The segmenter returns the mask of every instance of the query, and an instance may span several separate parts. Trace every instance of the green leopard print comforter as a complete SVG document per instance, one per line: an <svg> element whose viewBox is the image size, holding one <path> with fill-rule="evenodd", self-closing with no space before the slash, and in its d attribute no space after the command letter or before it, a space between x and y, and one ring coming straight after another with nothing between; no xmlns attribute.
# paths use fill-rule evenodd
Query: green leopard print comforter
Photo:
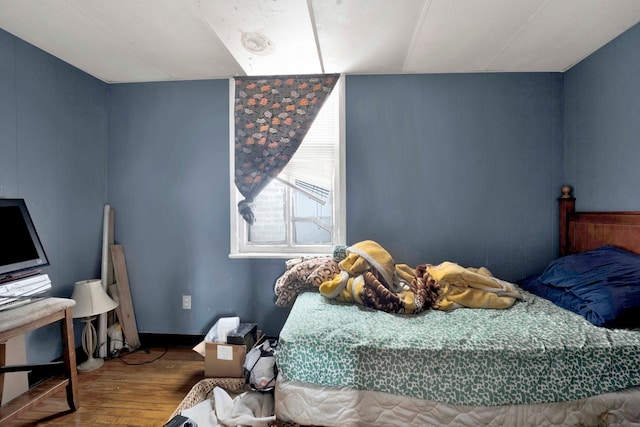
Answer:
<svg viewBox="0 0 640 427"><path fill-rule="evenodd" d="M331 301L314 292L300 294L280 335L277 358L278 369L286 379L324 385L349 386L359 389L384 392L458 405L506 405L573 400L626 388L640 384L640 331L607 329L594 326L580 316L558 307L548 301L525 292L527 299L505 310L459 309L448 312L428 311L418 315L398 315Z"/></svg>

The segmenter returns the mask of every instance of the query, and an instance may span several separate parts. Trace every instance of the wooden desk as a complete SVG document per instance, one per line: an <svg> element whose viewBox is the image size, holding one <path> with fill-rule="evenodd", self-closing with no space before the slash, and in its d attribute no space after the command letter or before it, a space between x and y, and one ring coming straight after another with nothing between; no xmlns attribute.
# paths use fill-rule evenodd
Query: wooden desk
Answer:
<svg viewBox="0 0 640 427"><path fill-rule="evenodd" d="M47 298L12 309L0 311L0 366L5 367L5 342L10 338L61 320L61 330L63 353L64 376L48 379L35 386L22 395L15 398L0 408L0 424L24 411L34 404L46 398L66 386L67 400L71 410L74 411L79 408L79 402L75 348L71 306L75 305L75 300L63 298ZM2 392L4 374L0 372L0 397ZM28 370L34 366L25 365L16 368L16 370Z"/></svg>

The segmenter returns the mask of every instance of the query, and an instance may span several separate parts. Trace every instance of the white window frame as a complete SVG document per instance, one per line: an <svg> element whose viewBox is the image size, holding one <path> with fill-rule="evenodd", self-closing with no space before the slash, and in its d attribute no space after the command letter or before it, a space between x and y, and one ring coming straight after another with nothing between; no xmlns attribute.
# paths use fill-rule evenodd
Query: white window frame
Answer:
<svg viewBox="0 0 640 427"><path fill-rule="evenodd" d="M230 191L230 258L292 258L305 255L330 254L334 245L346 244L346 162L345 131L346 127L345 118L345 79L342 74L333 90L339 91L339 140L337 164L334 179L335 188L333 204L333 217L334 227L332 235L333 242L327 245L255 245L247 244L247 238L248 226L238 211L238 204L243 198L235 185L235 121L234 117L235 95L235 79L229 79L229 125Z"/></svg>

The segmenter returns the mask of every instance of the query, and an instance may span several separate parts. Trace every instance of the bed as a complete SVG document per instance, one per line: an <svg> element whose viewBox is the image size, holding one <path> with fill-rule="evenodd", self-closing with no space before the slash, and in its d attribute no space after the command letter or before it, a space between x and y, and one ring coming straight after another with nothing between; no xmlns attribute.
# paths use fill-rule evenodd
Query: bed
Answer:
<svg viewBox="0 0 640 427"><path fill-rule="evenodd" d="M337 303L315 292L299 293L280 335L277 362L279 372L275 389L275 410L277 419L307 425L338 426L368 426L383 425L416 426L441 425L482 426L640 425L640 332L633 321L634 307L622 312L623 323L599 326L576 310L566 309L538 295L541 275L534 275L521 290L526 298L505 310L458 309L450 311L429 310L417 315L392 314L352 304ZM640 212L575 213L575 201L568 187L564 187L560 202L560 259L613 245L636 256L640 251Z"/></svg>

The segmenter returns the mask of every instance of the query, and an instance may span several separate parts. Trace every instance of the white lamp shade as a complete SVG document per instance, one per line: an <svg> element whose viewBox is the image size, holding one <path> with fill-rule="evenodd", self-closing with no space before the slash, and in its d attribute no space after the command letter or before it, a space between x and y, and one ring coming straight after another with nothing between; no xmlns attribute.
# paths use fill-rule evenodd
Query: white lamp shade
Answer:
<svg viewBox="0 0 640 427"><path fill-rule="evenodd" d="M110 298L102 288L102 284L100 280L86 280L77 282L76 281L72 297L76 304L72 309L74 318L79 318L95 316L109 311L115 309L118 305L114 300Z"/></svg>

